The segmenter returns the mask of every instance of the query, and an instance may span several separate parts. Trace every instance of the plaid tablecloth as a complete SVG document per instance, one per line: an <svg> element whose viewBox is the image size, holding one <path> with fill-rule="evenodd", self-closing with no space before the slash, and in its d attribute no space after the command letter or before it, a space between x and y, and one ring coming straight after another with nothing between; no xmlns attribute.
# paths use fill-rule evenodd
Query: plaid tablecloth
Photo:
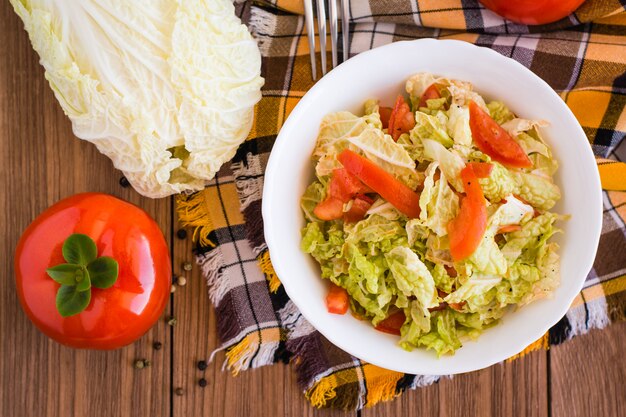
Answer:
<svg viewBox="0 0 626 417"><path fill-rule="evenodd" d="M272 268L264 238L261 205L264 169L278 131L298 101L312 85L308 47L300 0L271 1L239 4L236 11L248 25L258 41L263 57L262 74L266 79L262 100L256 107L255 122L249 137L230 164L226 164L204 191L177 200L180 222L194 228L197 260L207 280L211 300L218 316L218 331L226 353L226 366L234 373L280 361L293 362L305 395L313 405L356 409L394 398L405 390L431 384L440 376L410 375L385 370L359 360L333 346L303 318L283 290ZM493 49L520 62L548 82L562 97L578 118L599 160L604 192L603 230L597 258L582 290L563 319L523 353L561 343L592 328L600 328L625 317L626 295L626 191L626 165L616 161L626 159L626 3L615 0L589 0L574 14L551 25L528 27L505 21L473 0L351 0L350 5L350 56L394 41L427 37L462 40Z"/></svg>

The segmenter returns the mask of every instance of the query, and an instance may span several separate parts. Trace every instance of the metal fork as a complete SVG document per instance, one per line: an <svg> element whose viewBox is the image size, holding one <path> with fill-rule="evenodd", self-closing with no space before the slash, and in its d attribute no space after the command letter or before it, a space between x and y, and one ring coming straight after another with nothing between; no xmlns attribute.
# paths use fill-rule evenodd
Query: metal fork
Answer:
<svg viewBox="0 0 626 417"><path fill-rule="evenodd" d="M335 68L338 64L338 55L337 51L338 43L338 18L337 1L339 1L341 8L342 36L343 61L348 60L349 20L348 0L328 0L329 6L329 22L331 38L331 47L332 67ZM317 75L315 51L315 39L314 16L312 0L304 0L304 4L305 20L309 43L312 77L315 82ZM327 70L326 53L326 37L327 33L325 0L317 0L317 7L318 29L320 48L321 66L322 76L326 74Z"/></svg>

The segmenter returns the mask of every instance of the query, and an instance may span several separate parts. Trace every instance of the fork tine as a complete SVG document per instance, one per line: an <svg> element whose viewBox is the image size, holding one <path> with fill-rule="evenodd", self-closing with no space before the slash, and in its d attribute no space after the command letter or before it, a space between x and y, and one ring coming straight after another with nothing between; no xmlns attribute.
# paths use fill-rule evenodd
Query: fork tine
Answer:
<svg viewBox="0 0 626 417"><path fill-rule="evenodd" d="M341 0L342 22L342 36L343 58L344 63L349 57L349 5L348 0Z"/></svg>
<svg viewBox="0 0 626 417"><path fill-rule="evenodd" d="M337 5L336 0L329 0L329 19L331 39L331 45L332 67L335 68L338 64L337 59L338 37L337 9Z"/></svg>
<svg viewBox="0 0 626 417"><path fill-rule="evenodd" d="M318 30L320 45L320 51L322 76L326 74L326 13L325 9L324 0L317 0L317 5L318 17L317 15L318 22L319 32Z"/></svg>
<svg viewBox="0 0 626 417"><path fill-rule="evenodd" d="M305 23L306 25L310 54L312 76L312 80L316 82L316 68L315 45L315 39L314 18L312 0L304 0Z"/></svg>

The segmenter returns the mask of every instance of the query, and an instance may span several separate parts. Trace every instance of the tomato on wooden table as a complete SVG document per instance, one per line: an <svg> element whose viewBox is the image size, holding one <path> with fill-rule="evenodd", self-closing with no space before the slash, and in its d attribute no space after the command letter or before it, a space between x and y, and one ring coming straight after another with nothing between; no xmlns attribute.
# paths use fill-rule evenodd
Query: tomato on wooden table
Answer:
<svg viewBox="0 0 626 417"><path fill-rule="evenodd" d="M383 332L395 335L401 335L401 328L406 320L406 317L403 310L400 310L390 315L375 326L375 329Z"/></svg>
<svg viewBox="0 0 626 417"><path fill-rule="evenodd" d="M16 286L20 302L29 319L49 337L68 346L93 349L114 349L133 342L149 330L162 314L169 298L171 283L171 268L169 251L161 230L148 214L136 206L109 195L97 193L85 193L75 195L60 201L47 209L28 226L18 244L15 256ZM91 277L88 301L81 311L58 310L56 300L57 294L62 286L46 271L58 269L60 265L77 266L67 258L76 258L76 253L68 252L68 242L77 236L93 244L93 255L117 264L116 279L97 288L100 271L91 262L86 269ZM74 300L65 298L66 307L75 307ZM77 287L86 284L87 279L77 279Z"/></svg>
<svg viewBox="0 0 626 417"><path fill-rule="evenodd" d="M334 314L338 314L343 315L348 311L349 305L348 293L345 289L332 283L331 284L329 290L326 297L326 304L328 312Z"/></svg>
<svg viewBox="0 0 626 417"><path fill-rule="evenodd" d="M357 154L350 150L346 149L339 154L338 159L347 171L354 175L373 190L399 210L410 218L414 218L418 217L420 212L419 203L419 194L417 193L380 167L368 159Z"/></svg>
<svg viewBox="0 0 626 417"><path fill-rule="evenodd" d="M487 224L487 212L486 201L476 175L473 170L473 166L468 164L461 172L461 176L466 194L461 200L459 214L447 226L450 244L450 252L453 260L460 261L472 255L476 249L480 244L485 232Z"/></svg>
<svg viewBox="0 0 626 417"><path fill-rule="evenodd" d="M498 14L512 21L528 25L534 25L550 23L561 19L567 16L576 10L585 0L479 0L484 6Z"/></svg>
<svg viewBox="0 0 626 417"><path fill-rule="evenodd" d="M471 100L469 104L470 118L470 127L475 144L481 151L489 156L494 160L510 168L527 168L532 166L532 163L521 146L512 138L508 132L504 129L494 120L479 106Z"/></svg>

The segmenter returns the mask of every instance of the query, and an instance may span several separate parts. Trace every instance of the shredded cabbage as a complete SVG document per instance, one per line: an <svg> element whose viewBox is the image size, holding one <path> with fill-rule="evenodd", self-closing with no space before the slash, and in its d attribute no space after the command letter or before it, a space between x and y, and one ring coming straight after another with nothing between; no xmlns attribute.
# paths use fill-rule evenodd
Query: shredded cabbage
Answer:
<svg viewBox="0 0 626 417"><path fill-rule="evenodd" d="M561 196L552 178L559 165L539 133L545 123L517 118L502 102L493 101L486 104L469 83L421 73L410 78L406 84L417 124L408 134L402 134L395 143L382 127L377 99L365 102L363 117L344 112L330 114L323 120L313 158L317 162L316 178L302 196L301 205L307 223L302 232L302 250L312 255L320 263L322 276L347 290L355 313L368 319L375 325L401 309L406 319L400 329L399 345L406 350L424 348L432 350L439 356L453 353L462 346L463 341L477 338L483 330L497 324L500 318L510 310L551 294L559 282L558 246L549 239L560 230L554 224L565 217L549 211ZM312 211L328 194L329 173L341 166L336 156L345 149L349 149L365 157L413 189L419 188L419 216L409 219L376 192L368 193L373 202L361 221L348 224L342 220L320 221ZM450 253L449 224L458 215L465 188L460 173L468 162L483 162L493 165L490 175L478 181L487 200L487 225L481 242L473 253L464 260L455 262ZM531 168L510 169L494 161L474 145L470 126L469 99L488 109L493 118L512 134L534 164ZM433 82L444 89L441 98L426 100L427 107L416 108L423 93Z"/></svg>

